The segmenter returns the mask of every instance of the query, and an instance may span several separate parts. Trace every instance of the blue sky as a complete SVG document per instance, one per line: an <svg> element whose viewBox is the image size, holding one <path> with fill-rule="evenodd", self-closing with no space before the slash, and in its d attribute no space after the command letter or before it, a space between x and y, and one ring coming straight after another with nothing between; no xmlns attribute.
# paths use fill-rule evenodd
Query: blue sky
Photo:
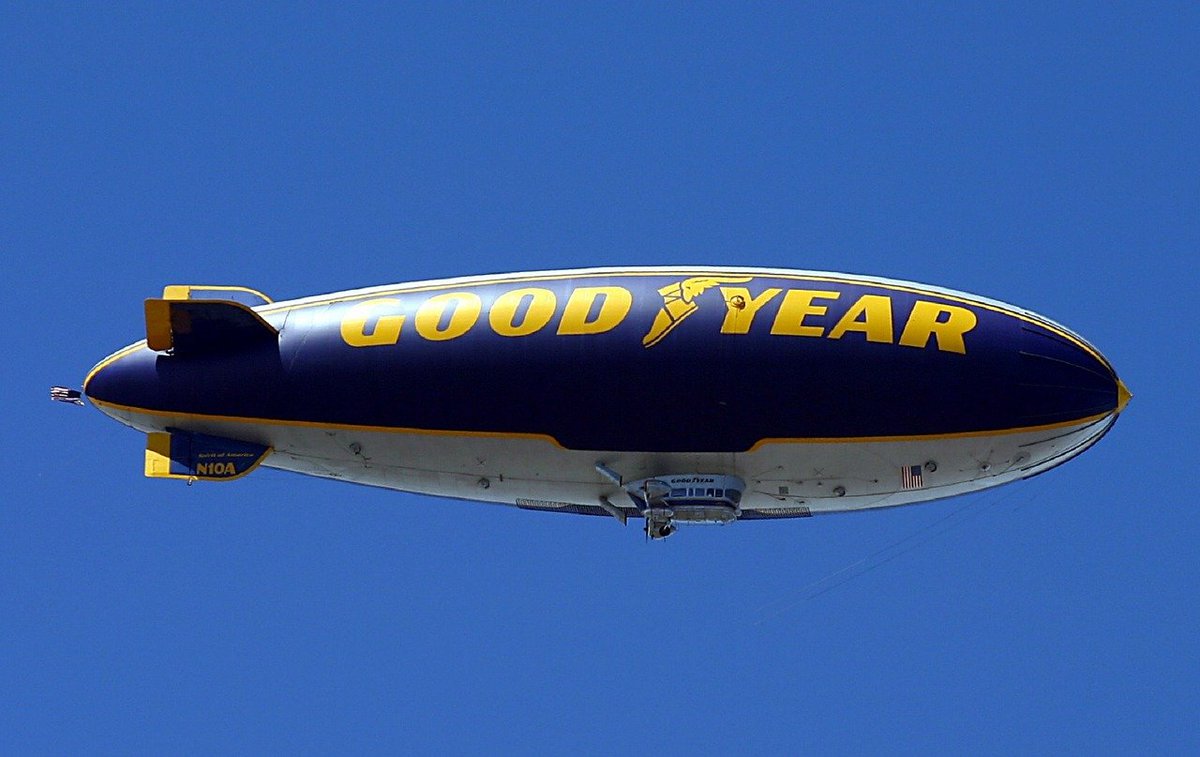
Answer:
<svg viewBox="0 0 1200 757"><path fill-rule="evenodd" d="M397 750L630 753L763 751L1194 752L1200 685L1196 485L1197 253L1200 248L1200 14L1194 4L632 4L230 5L36 3L0 8L0 173L5 413L0 511L0 751L15 753ZM142 301L172 283L247 284L281 299L366 285L461 274L576 266L697 263L828 269L919 280L1008 300L1062 321L1097 344L1136 395L1114 432L1080 459L1043 477L973 497L877 513L685 530L665 543L645 545L638 527L352 487L264 469L237 483L188 486L141 477L143 437L98 413L47 402L50 383L78 384L94 361L142 335Z"/></svg>

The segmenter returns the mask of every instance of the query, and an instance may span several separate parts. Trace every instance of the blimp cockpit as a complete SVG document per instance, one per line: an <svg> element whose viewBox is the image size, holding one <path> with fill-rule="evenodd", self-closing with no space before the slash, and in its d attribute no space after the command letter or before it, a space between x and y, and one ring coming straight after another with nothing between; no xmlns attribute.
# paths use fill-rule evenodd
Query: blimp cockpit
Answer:
<svg viewBox="0 0 1200 757"><path fill-rule="evenodd" d="M641 479L625 485L625 490L646 521L646 532L651 538L661 539L674 533L678 522L728 524L741 515L740 504L745 485L744 481L736 476L699 474L682 474Z"/></svg>

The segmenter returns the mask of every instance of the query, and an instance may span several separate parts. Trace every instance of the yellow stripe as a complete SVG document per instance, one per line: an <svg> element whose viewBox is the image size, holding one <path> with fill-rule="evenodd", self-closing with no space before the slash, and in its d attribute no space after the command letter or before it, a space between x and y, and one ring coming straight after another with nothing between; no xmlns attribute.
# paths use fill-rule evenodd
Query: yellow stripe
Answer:
<svg viewBox="0 0 1200 757"><path fill-rule="evenodd" d="M513 439L528 439L546 441L562 449L567 450L553 437L546 434L515 432L457 431L332 423L190 413L154 410L118 404L96 399L91 399L92 404L130 413L172 418L183 418L202 421L212 421L308 428L347 430L371 432L452 437L467 437Z"/></svg>
<svg viewBox="0 0 1200 757"><path fill-rule="evenodd" d="M833 437L787 438L765 438L754 444L748 451L752 452L767 444L815 444L932 441L1012 435L1020 433L1049 431L1079 425L1089 425L1109 416L1114 412L1110 411L1075 420L1034 426L1017 427L987 431L958 432L945 434L899 436Z"/></svg>
<svg viewBox="0 0 1200 757"><path fill-rule="evenodd" d="M294 427L451 437L518 439L545 441L564 451L585 451L566 448L554 437L546 434L523 432L462 431L363 425L202 414L153 410L92 399L93 404L135 414L209 421ZM1087 425L1112 415L1111 411L1075 420L1048 424L983 431L960 432L941 434L894 436L775 438L765 438L757 442L747 451L752 452L767 444L823 444L931 441L1006 435L1054 430L1077 425Z"/></svg>

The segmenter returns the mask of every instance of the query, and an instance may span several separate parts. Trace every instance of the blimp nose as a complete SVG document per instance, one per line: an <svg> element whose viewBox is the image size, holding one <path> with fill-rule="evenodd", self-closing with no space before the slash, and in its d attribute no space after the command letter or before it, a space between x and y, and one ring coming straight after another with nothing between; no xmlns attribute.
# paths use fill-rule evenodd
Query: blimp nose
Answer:
<svg viewBox="0 0 1200 757"><path fill-rule="evenodd" d="M1119 413L1123 411L1133 395L1132 394L1124 383L1124 382L1118 379L1117 382L1117 403L1116 412Z"/></svg>
<svg viewBox="0 0 1200 757"><path fill-rule="evenodd" d="M1019 382L1021 413L1025 425L1053 424L1119 413L1124 409L1132 395L1103 355L1080 337L1056 325L1031 324L1025 326L1021 351L1021 376Z"/></svg>

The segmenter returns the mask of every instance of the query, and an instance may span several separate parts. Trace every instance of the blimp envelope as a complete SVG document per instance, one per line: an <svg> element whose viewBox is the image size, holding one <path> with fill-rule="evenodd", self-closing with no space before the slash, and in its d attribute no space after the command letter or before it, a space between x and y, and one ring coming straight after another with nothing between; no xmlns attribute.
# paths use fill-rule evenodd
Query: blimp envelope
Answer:
<svg viewBox="0 0 1200 757"><path fill-rule="evenodd" d="M778 517L905 504L992 486L1046 470L1089 447L1109 429L1130 396L1106 358L1082 337L1047 318L994 300L915 283L841 274L763 269L595 269L472 277L371 288L277 303L221 299L221 289L194 288L218 299L182 298L178 287L147 303L147 337L101 362L85 382L86 395L104 411L144 432L187 431L271 448L264 465L393 488L572 512L644 516L645 506L622 490L622 481L694 474L734 476L746 483L737 518ZM619 479L596 472L599 463Z"/></svg>

